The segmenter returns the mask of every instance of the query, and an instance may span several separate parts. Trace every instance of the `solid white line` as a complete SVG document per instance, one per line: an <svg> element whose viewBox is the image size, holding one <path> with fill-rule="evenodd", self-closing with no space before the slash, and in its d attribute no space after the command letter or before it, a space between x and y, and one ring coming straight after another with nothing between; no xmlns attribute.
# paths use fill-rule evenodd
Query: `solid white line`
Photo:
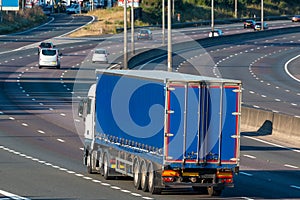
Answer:
<svg viewBox="0 0 300 200"><path fill-rule="evenodd" d="M0 189L0 193L3 195L8 197L12 199L19 200L31 200L28 198L22 197L15 194L13 194L9 192L1 190Z"/></svg>
<svg viewBox="0 0 300 200"><path fill-rule="evenodd" d="M300 57L300 55L297 56L291 59L287 62L286 62L284 67L287 74L292 78L298 82L300 82L300 80L298 79L289 72L288 67L289 63L296 59Z"/></svg>
<svg viewBox="0 0 300 200"><path fill-rule="evenodd" d="M299 189L300 191L300 186L290 185L290 187L297 189Z"/></svg>
<svg viewBox="0 0 300 200"><path fill-rule="evenodd" d="M254 140L267 144L278 147L289 150L299 153L300 153L300 150L287 147L273 143L269 142L256 138L255 138L248 136L244 136L242 137L246 137L246 138Z"/></svg>
<svg viewBox="0 0 300 200"><path fill-rule="evenodd" d="M283 166L291 168L298 169L299 167L287 164L286 164Z"/></svg>

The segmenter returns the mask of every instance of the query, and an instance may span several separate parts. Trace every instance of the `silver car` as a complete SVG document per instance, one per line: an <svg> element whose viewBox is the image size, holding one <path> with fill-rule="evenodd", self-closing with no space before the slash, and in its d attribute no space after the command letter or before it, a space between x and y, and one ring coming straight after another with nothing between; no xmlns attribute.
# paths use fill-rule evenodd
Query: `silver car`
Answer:
<svg viewBox="0 0 300 200"><path fill-rule="evenodd" d="M107 49L95 49L92 57L92 61L93 63L98 62L108 63L108 57L109 53L105 50Z"/></svg>

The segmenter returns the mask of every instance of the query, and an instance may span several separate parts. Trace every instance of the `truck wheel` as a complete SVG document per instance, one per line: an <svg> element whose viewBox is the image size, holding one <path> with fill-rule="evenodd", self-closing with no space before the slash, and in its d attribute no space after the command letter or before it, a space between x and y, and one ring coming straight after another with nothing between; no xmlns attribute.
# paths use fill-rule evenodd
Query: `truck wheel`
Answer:
<svg viewBox="0 0 300 200"><path fill-rule="evenodd" d="M143 160L142 159L141 166L141 185L142 191L147 192L148 190L148 178L147 165L145 161Z"/></svg>
<svg viewBox="0 0 300 200"><path fill-rule="evenodd" d="M87 172L90 174L92 174L92 165L91 167L92 163L91 159L91 155L92 154L88 153L87 158Z"/></svg>
<svg viewBox="0 0 300 200"><path fill-rule="evenodd" d="M161 188L157 188L155 185L155 171L154 171L152 162L150 162L148 168L148 188L150 193L153 194L160 194L161 192Z"/></svg>
<svg viewBox="0 0 300 200"><path fill-rule="evenodd" d="M134 187L139 190L141 189L141 178L140 167L139 160L137 158L134 160L133 169L133 179Z"/></svg>
<svg viewBox="0 0 300 200"><path fill-rule="evenodd" d="M103 174L104 170L102 169L104 169L103 164L103 156L102 151L99 151L99 172L103 177L104 173Z"/></svg>
<svg viewBox="0 0 300 200"><path fill-rule="evenodd" d="M97 154L96 156L97 152L95 151L90 152L92 153L88 153L87 160L87 171L90 175L91 174L95 173L96 165L96 161L97 157L96 159Z"/></svg>
<svg viewBox="0 0 300 200"><path fill-rule="evenodd" d="M207 190L209 195L212 196L220 196L222 192L222 191L223 190L212 187L208 187Z"/></svg>
<svg viewBox="0 0 300 200"><path fill-rule="evenodd" d="M103 159L104 159L103 162L104 163L103 166L103 175L106 180L108 180L110 178L109 175L109 162L107 154L105 152Z"/></svg>

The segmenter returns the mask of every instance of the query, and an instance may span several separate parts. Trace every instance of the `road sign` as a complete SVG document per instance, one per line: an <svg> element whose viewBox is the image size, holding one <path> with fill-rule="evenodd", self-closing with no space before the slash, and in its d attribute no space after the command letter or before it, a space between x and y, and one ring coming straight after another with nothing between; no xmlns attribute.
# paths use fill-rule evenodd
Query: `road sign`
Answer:
<svg viewBox="0 0 300 200"><path fill-rule="evenodd" d="M19 1L17 0L1 0L0 3L2 2L2 10L5 11L18 11L19 9Z"/></svg>

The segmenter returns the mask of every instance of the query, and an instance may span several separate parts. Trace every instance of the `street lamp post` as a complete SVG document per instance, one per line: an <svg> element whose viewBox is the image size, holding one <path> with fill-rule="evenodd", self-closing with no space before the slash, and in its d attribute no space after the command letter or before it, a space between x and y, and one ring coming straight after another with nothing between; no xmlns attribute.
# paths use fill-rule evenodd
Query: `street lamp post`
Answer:
<svg viewBox="0 0 300 200"><path fill-rule="evenodd" d="M168 71L172 71L172 40L171 36L172 38L171 25L171 9L172 11L171 4L171 0L168 0L168 64L167 68L168 66Z"/></svg>
<svg viewBox="0 0 300 200"><path fill-rule="evenodd" d="M0 19L1 24L3 21L2 8L2 0L0 0L0 16L1 14Z"/></svg>
<svg viewBox="0 0 300 200"><path fill-rule="evenodd" d="M211 0L211 25L212 37L214 37L214 0Z"/></svg>
<svg viewBox="0 0 300 200"><path fill-rule="evenodd" d="M131 0L131 50L133 52L131 52L133 56L135 54L135 50L134 39L134 0Z"/></svg>
<svg viewBox="0 0 300 200"><path fill-rule="evenodd" d="M235 0L235 18L239 17L238 16L237 11L238 7L237 9L238 5L238 0Z"/></svg>
<svg viewBox="0 0 300 200"><path fill-rule="evenodd" d="M261 30L264 30L264 4L263 0L261 0Z"/></svg>
<svg viewBox="0 0 300 200"><path fill-rule="evenodd" d="M127 0L124 0L124 69L128 69L127 60L128 60L127 55Z"/></svg>
<svg viewBox="0 0 300 200"><path fill-rule="evenodd" d="M165 0L162 0L162 45L165 45Z"/></svg>

